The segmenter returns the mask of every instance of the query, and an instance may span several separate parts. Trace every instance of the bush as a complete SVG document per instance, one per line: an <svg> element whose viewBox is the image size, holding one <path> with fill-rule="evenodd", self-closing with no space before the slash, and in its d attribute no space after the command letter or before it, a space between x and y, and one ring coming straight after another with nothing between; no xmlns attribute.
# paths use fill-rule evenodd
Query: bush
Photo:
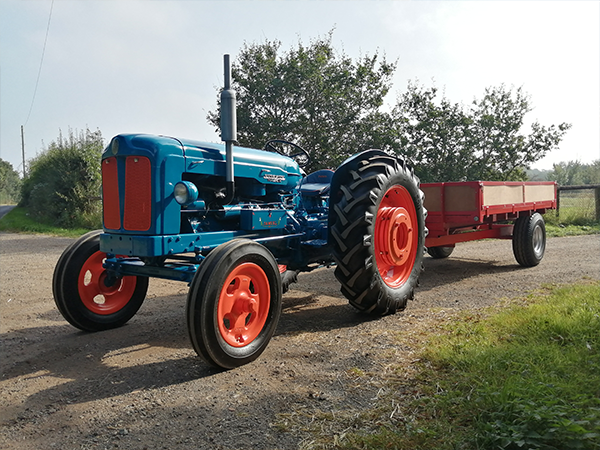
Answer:
<svg viewBox="0 0 600 450"><path fill-rule="evenodd" d="M35 219L68 228L74 227L97 228L101 225L101 204L99 200L101 185L100 160L104 144L100 130L93 132L87 129L79 133L69 130L69 134L66 138L60 133L58 139L50 144L40 155L30 161L28 177L23 181L21 206L27 207L31 216Z"/></svg>
<svg viewBox="0 0 600 450"><path fill-rule="evenodd" d="M0 204L12 204L19 201L20 195L21 180L18 173L14 170L12 165L8 162L0 159Z"/></svg>

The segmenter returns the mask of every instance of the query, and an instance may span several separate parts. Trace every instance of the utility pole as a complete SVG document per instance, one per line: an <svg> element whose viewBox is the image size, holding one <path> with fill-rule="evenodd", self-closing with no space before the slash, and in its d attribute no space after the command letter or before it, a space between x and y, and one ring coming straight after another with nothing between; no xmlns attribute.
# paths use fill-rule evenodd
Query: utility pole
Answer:
<svg viewBox="0 0 600 450"><path fill-rule="evenodd" d="M24 135L24 128L22 124L21 126L21 131L22 151L22 160L23 174L23 178L25 178L26 174L25 152Z"/></svg>

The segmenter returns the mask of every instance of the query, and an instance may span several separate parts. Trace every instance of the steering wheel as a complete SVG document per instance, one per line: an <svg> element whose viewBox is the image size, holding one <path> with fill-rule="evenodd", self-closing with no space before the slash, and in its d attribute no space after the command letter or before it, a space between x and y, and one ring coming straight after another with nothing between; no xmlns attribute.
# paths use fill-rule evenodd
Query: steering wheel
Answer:
<svg viewBox="0 0 600 450"><path fill-rule="evenodd" d="M305 168L310 162L310 156L307 151L297 144L285 140L277 139L271 139L264 145L263 150L275 152L293 159L297 162L300 167Z"/></svg>

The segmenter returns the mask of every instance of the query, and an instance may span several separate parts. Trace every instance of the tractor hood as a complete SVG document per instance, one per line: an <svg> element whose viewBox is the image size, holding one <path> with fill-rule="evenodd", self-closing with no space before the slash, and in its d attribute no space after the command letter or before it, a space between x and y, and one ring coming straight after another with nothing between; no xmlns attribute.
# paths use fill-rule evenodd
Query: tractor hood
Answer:
<svg viewBox="0 0 600 450"><path fill-rule="evenodd" d="M220 144L162 136L139 134L122 134L113 138L110 144L103 153L103 160L115 156L145 156L150 159L152 166L158 167L168 160L180 159L182 163L181 172L220 176L225 176L226 155L225 144ZM283 190L293 189L298 183L302 177L302 171L296 162L291 158L275 153L255 149L233 146L234 162L234 174L236 178L252 178L262 184L281 186Z"/></svg>

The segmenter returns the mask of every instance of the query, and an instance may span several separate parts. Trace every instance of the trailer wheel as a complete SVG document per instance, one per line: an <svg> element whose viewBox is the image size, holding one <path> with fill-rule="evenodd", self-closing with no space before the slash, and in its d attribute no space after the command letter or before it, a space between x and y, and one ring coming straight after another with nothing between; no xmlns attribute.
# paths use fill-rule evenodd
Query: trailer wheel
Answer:
<svg viewBox="0 0 600 450"><path fill-rule="evenodd" d="M423 194L419 188L419 181L409 165L378 150L369 150L345 162L336 172L332 181L329 223L330 234L329 241L337 264L335 275L341 285L341 291L353 306L363 312L378 314L389 314L405 308L408 300L414 298L414 291L421 273L425 234L425 211L423 207Z"/></svg>
<svg viewBox="0 0 600 450"><path fill-rule="evenodd" d="M435 259L442 259L447 258L453 253L454 247L450 246L438 246L436 247L429 247L428 246L427 251L430 256Z"/></svg>
<svg viewBox="0 0 600 450"><path fill-rule="evenodd" d="M546 246L546 238L545 223L543 217L538 213L534 213L533 215L525 217L521 217L517 219L514 226L512 242L514 256L518 263L524 267L532 267L538 265L541 261L544 255Z"/></svg>
<svg viewBox="0 0 600 450"><path fill-rule="evenodd" d="M99 331L118 327L123 325L135 315L141 306L145 298L148 286L148 278L139 276L127 276L120 278L109 278L107 271L101 266L107 255L99 250L99 236L102 232L99 230L88 233L67 248L60 257L55 268L53 276L53 295L57 307L65 319L74 326L85 331Z"/></svg>
<svg viewBox="0 0 600 450"><path fill-rule="evenodd" d="M195 351L211 365L227 369L244 365L258 358L267 346L276 328L281 311L282 286L277 262L271 253L263 246L252 241L243 239L235 239L219 246L209 254L198 270L191 284L188 296L186 313L190 338Z"/></svg>

